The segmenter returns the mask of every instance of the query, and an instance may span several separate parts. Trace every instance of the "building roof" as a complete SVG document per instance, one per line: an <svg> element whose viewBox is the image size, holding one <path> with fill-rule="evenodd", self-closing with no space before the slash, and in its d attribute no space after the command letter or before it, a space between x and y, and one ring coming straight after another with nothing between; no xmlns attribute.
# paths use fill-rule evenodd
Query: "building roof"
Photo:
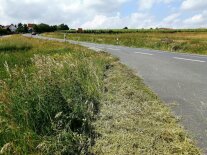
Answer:
<svg viewBox="0 0 207 155"><path fill-rule="evenodd" d="M34 28L32 27L36 24L30 24L29 22L28 27L29 28Z"/></svg>

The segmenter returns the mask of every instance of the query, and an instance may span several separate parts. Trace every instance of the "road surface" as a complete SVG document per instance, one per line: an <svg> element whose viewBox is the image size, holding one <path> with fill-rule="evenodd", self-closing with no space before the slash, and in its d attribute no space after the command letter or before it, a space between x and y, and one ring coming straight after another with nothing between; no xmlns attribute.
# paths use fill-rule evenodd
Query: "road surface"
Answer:
<svg viewBox="0 0 207 155"><path fill-rule="evenodd" d="M207 153L207 56L196 55L167 52L155 50L151 50L139 48L134 48L119 46L81 42L71 41L67 40L67 42L84 46L97 51L106 51L120 58L121 62L125 64L136 71L138 75L142 77L147 85L167 104L171 106L173 111L176 115L181 117L181 121L183 125L190 133L197 142L200 147ZM32 36L37 38L53 40L64 41L63 39L55 39L38 36ZM28 36L32 35L25 35Z"/></svg>
<svg viewBox="0 0 207 155"><path fill-rule="evenodd" d="M2 35L4 36L0 36L0 38L6 38L12 36L10 35Z"/></svg>

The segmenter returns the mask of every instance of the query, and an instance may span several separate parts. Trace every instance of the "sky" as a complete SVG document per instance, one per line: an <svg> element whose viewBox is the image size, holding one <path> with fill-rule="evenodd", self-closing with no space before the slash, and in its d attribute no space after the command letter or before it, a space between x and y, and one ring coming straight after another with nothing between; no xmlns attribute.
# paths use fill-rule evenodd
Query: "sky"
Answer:
<svg viewBox="0 0 207 155"><path fill-rule="evenodd" d="M200 28L207 27L207 0L0 0L0 24L7 25L12 23L16 24L20 22L23 23L37 23L35 24L43 23L52 24L50 25L65 23L71 28L79 28L79 27L87 29L114 28L121 28L125 27L132 28L154 28L158 27L177 28Z"/></svg>

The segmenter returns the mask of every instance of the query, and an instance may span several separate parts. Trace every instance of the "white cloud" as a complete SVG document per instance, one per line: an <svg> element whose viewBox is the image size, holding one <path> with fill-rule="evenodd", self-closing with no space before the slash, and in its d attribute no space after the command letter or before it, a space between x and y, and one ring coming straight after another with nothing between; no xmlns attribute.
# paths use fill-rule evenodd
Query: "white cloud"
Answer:
<svg viewBox="0 0 207 155"><path fill-rule="evenodd" d="M204 20L203 16L201 15L203 14L199 14L197 15L192 16L194 17L189 18L184 21L186 23L192 23L190 24L195 23L197 24L198 23L202 23Z"/></svg>
<svg viewBox="0 0 207 155"><path fill-rule="evenodd" d="M182 23L181 25L182 22L180 18L181 13L180 15L180 13L174 13L172 14L171 14L166 17L160 22L157 23L156 27L161 27L172 28L176 28L181 27Z"/></svg>
<svg viewBox="0 0 207 155"><path fill-rule="evenodd" d="M138 5L139 3L139 7L141 10L150 9L154 6L153 5L160 3L163 3L168 4L174 0L139 0Z"/></svg>
<svg viewBox="0 0 207 155"><path fill-rule="evenodd" d="M207 1L205 0L184 0L181 6L181 9L186 10L193 10L196 11L194 10L206 9L207 7Z"/></svg>
<svg viewBox="0 0 207 155"><path fill-rule="evenodd" d="M20 1L14 0L0 0L0 18L2 23L5 24L21 22L43 22L51 24L58 24L64 22L71 25L76 27L78 25L87 21L91 19L96 15L112 15L116 13L124 4L131 0L112 0L114 1L108 0L75 0L77 1L71 0L18 0Z"/></svg>
<svg viewBox="0 0 207 155"><path fill-rule="evenodd" d="M176 13L172 14L164 18L164 21L167 22L172 22L178 20L177 18L180 16L180 13Z"/></svg>
<svg viewBox="0 0 207 155"><path fill-rule="evenodd" d="M199 14L197 14L185 20L184 19L184 24L192 27L205 27L207 22L207 11L205 11Z"/></svg>
<svg viewBox="0 0 207 155"><path fill-rule="evenodd" d="M94 17L91 21L88 21L81 26L84 28L122 28L126 26L130 28L148 28L153 26L153 17L147 14L139 13L133 13L130 15L125 17L121 17L119 13L118 12L116 16L110 16L98 15Z"/></svg>
<svg viewBox="0 0 207 155"><path fill-rule="evenodd" d="M166 27L200 27L201 25L205 26L206 22L207 16L204 10L207 8L207 0L112 0L114 1L108 0L17 0L0 0L0 24L4 24L4 25L12 23L16 24L20 22L27 23L33 22L37 23L41 22L51 24L57 24L64 23L68 25L73 28L81 27L88 28L122 28L126 26L132 28ZM158 6L161 12L157 13L152 8L158 9ZM170 7L175 9L163 9L163 11L161 7ZM135 8L131 5L136 5ZM137 2L139 5L137 8Z"/></svg>

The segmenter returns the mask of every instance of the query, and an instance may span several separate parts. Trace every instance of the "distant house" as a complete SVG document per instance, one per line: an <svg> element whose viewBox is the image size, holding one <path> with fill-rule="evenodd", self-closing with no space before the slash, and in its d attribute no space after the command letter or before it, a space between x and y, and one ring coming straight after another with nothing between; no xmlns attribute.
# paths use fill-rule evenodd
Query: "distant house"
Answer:
<svg viewBox="0 0 207 155"><path fill-rule="evenodd" d="M78 28L78 32L77 30L78 33L83 33L83 29L82 28Z"/></svg>
<svg viewBox="0 0 207 155"><path fill-rule="evenodd" d="M30 24L30 23L27 25L28 29L29 32L33 32L33 28L35 24Z"/></svg>
<svg viewBox="0 0 207 155"><path fill-rule="evenodd" d="M6 29L12 32L16 32L17 28L15 25L11 24L12 25L8 25L3 28Z"/></svg>

